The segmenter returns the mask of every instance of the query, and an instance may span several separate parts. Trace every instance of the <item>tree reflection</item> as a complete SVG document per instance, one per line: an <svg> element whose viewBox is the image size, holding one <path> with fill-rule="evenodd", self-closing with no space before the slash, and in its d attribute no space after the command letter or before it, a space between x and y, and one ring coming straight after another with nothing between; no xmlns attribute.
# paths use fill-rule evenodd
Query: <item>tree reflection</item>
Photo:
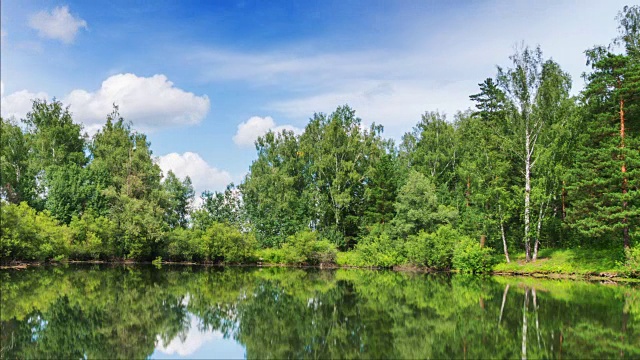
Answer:
<svg viewBox="0 0 640 360"><path fill-rule="evenodd" d="M270 268L264 269L184 267L156 269L149 267L54 267L0 272L2 297L0 358L144 358L176 339L183 341L193 332L215 332L244 346L247 358L514 358L585 357L612 358L632 358L640 356L639 307L639 289L629 286L608 286L581 282L400 273L362 270L338 270L328 271Z"/></svg>

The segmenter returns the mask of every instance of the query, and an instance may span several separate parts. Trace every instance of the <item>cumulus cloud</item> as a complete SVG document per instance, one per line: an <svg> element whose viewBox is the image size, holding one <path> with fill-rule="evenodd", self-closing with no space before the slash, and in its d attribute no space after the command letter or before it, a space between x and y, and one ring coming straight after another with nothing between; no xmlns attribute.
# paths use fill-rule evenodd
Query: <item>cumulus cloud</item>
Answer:
<svg viewBox="0 0 640 360"><path fill-rule="evenodd" d="M75 120L83 123L88 133L93 134L104 124L106 117L112 110L113 104L119 105L120 114L127 120L132 121L136 128L142 131L152 131L156 129L174 126L191 125L201 122L208 113L210 106L209 98L205 95L199 96L176 87L165 75L156 75L149 77L139 77L134 74L127 73L114 75L106 79L98 90L91 92L81 89L74 90L62 99L62 103L69 106ZM31 108L31 103L34 98L45 99L49 98L45 92L34 93L27 90L23 90L4 96L4 83L2 83L2 116L14 116L18 118L23 117Z"/></svg>
<svg viewBox="0 0 640 360"><path fill-rule="evenodd" d="M148 131L157 128L182 125L191 125L199 123L208 113L210 106L209 98L205 95L199 96L176 87L165 75L155 75L151 77L139 77L134 74L128 73L114 75L106 79L98 90L91 92L82 89L74 90L63 99L64 104L70 104L75 118L89 126L102 124L107 114L111 112L113 104L118 104L121 115L126 119L133 121L135 126L144 131Z"/></svg>
<svg viewBox="0 0 640 360"><path fill-rule="evenodd" d="M43 92L33 93L26 90L21 90L5 96L4 91L4 83L0 81L0 112L3 118L9 118L14 117L17 119L23 119L32 107L32 101L35 99L48 99L48 95Z"/></svg>
<svg viewBox="0 0 640 360"><path fill-rule="evenodd" d="M261 136L265 134L270 130L276 132L280 132L283 130L289 130L295 133L301 133L302 130L291 125L283 125L277 126L273 118L269 116L265 117L254 116L246 121L239 124L236 133L233 137L234 143L242 147L248 147L253 146L254 142Z"/></svg>
<svg viewBox="0 0 640 360"><path fill-rule="evenodd" d="M186 152L182 154L176 153L171 153L158 157L158 164L165 175L170 169L181 179L187 176L191 178L194 189L196 193L196 199L204 190L217 191L222 191L232 180L232 176L226 171L218 169L208 164L199 154L192 152Z"/></svg>
<svg viewBox="0 0 640 360"><path fill-rule="evenodd" d="M67 5L54 8L51 12L45 11L41 11L31 16L29 20L29 26L38 31L39 36L46 38L58 40L68 44L73 42L78 32L82 28L87 28L87 24L86 21L69 13L69 9Z"/></svg>

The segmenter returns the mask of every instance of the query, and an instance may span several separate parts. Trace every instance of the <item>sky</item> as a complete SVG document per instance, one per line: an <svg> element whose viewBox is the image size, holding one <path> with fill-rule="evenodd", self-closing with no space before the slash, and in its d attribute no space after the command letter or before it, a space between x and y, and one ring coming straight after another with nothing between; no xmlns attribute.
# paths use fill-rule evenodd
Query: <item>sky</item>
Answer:
<svg viewBox="0 0 640 360"><path fill-rule="evenodd" d="M426 111L443 111L452 119L455 112L472 107L469 96L478 92L478 83L496 74L496 65L509 66L508 58L519 44L540 45L546 58L554 59L572 76L575 94L583 88L582 72L588 71L583 51L593 46L608 44L617 35L615 17L624 5L635 5L639 1L595 0L456 0L327 0L289 1L91 0L2 0L0 7L1 40L0 44L1 116L20 119L29 111L32 98L57 99L69 106L75 120L91 135L100 128L115 103L137 131L146 133L162 171L173 170L179 177L190 176L197 194L206 189L220 191L230 182L240 184L256 154L253 140L270 130L288 129L300 133L315 112L330 113L339 105L349 104L365 124L383 124L385 137L398 139L412 128Z"/></svg>

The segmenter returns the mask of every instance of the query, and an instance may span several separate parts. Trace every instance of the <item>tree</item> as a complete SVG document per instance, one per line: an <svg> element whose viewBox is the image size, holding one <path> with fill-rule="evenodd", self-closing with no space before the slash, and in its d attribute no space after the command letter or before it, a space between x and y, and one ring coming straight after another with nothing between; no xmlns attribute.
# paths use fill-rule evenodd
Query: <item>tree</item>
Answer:
<svg viewBox="0 0 640 360"><path fill-rule="evenodd" d="M414 169L429 177L438 189L442 197L449 195L454 186L455 171L457 160L455 141L455 130L452 124L447 121L445 115L438 112L428 112L422 115L421 121L415 126L411 134L404 135L403 141L408 143L403 146L410 151L407 155L409 158L409 166Z"/></svg>
<svg viewBox="0 0 640 360"><path fill-rule="evenodd" d="M88 159L84 152L86 144L81 125L74 123L68 107L64 108L62 103L56 100L50 103L45 100L35 99L32 108L23 121L27 129L26 137L29 148L29 172L35 176L35 191L37 195L30 199L30 205L41 211L46 205L48 183L51 179L48 175L52 167L73 164L81 167L85 165Z"/></svg>
<svg viewBox="0 0 640 360"><path fill-rule="evenodd" d="M192 213L194 228L200 229L204 230L214 223L225 223L233 226L239 229L243 229L247 226L245 210L240 191L234 184L229 184L224 192L217 192L204 191L201 196L202 202L202 207Z"/></svg>
<svg viewBox="0 0 640 360"><path fill-rule="evenodd" d="M13 120L2 119L0 116L0 198L15 204L25 201L29 201L35 196L34 192L35 180L33 175L29 173L29 148L26 138L18 125Z"/></svg>
<svg viewBox="0 0 640 360"><path fill-rule="evenodd" d="M341 106L328 116L324 114L315 114L300 137L301 149L308 165L305 170L306 197L312 204L312 227L321 231L335 243L344 249L352 248L361 229L365 206L365 195L367 174L384 152L381 137L382 127L374 124L367 130L362 128L361 119L356 116L354 110L347 106Z"/></svg>
<svg viewBox="0 0 640 360"><path fill-rule="evenodd" d="M640 6L625 7L618 17L620 35L609 48L599 46L587 51L587 62L592 68L592 72L585 77L588 83L583 95L586 108L585 119L586 131L582 134L574 168L572 170L572 183L570 187L572 206L569 219L572 225L581 233L588 236L621 238L625 250L631 246L631 234L638 225L640 216L640 156L637 150L640 146ZM617 54L613 52L614 45L622 45L623 52Z"/></svg>
<svg viewBox="0 0 640 360"><path fill-rule="evenodd" d="M166 194L165 213L164 219L168 226L173 229L179 227L186 228L188 224L188 217L194 196L194 190L190 179L187 175L183 181L179 180L174 173L170 170L162 184Z"/></svg>
<svg viewBox="0 0 640 360"><path fill-rule="evenodd" d="M511 56L512 67L505 69L498 67L497 84L506 97L506 108L503 128L505 132L502 139L505 145L518 161L522 174L524 201L523 214L524 230L523 239L527 261L532 260L531 237L532 231L531 227L532 191L532 181L538 175L536 171L540 164L539 159L548 148L543 139L549 139L548 133L555 122L566 121L562 117L548 116L559 112L557 108L563 106L564 101L567 97L571 82L568 74L564 73L556 63L551 60L543 61L541 48L532 49L525 47ZM533 254L534 260L537 253L538 241L536 241Z"/></svg>
<svg viewBox="0 0 640 360"><path fill-rule="evenodd" d="M291 131L284 130L277 134L270 132L259 138L256 142L258 157L251 165L249 171L243 183L239 186L247 216L259 242L264 246L268 247L275 246L285 241L287 237L309 226L311 222L309 208L311 204L305 197L305 155L301 149L298 137ZM212 198L210 213L217 217L226 217L213 207L217 203Z"/></svg>
<svg viewBox="0 0 640 360"><path fill-rule="evenodd" d="M421 173L414 170L410 172L406 183L399 189L397 199L395 206L396 211L396 215L393 221L394 228L398 235L403 238L409 235L414 235L421 231L434 232L439 225L452 224L457 220L458 212L455 208L439 203L435 186L432 181Z"/></svg>

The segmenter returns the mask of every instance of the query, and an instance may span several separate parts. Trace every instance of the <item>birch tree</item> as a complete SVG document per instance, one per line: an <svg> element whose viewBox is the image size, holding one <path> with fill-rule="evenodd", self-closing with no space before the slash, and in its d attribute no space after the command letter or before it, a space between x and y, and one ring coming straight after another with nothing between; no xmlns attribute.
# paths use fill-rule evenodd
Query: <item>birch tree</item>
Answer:
<svg viewBox="0 0 640 360"><path fill-rule="evenodd" d="M548 150L543 143L554 122L562 121L549 114L556 114L561 102L568 97L568 92L570 88L570 77L560 69L559 65L551 60L544 61L540 47L533 49L525 46L516 51L510 58L511 62L511 67L505 69L498 67L497 83L507 98L507 109L505 113L505 130L503 142L505 148L513 154L517 161L521 170L522 182L524 186L523 193L523 225L524 229L523 240L527 262L532 259L531 237L532 229L532 180L536 177L541 155Z"/></svg>

